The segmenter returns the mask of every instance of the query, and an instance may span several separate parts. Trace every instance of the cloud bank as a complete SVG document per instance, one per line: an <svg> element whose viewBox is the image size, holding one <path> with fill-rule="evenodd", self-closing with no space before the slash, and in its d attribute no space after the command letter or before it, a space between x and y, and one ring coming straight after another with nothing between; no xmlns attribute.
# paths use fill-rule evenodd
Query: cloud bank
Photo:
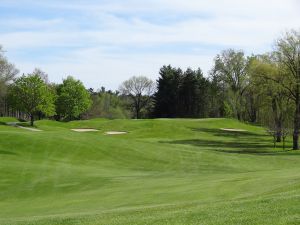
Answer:
<svg viewBox="0 0 300 225"><path fill-rule="evenodd" d="M188 0L184 1L176 0L148 0L144 1L132 0L123 1L119 0L89 0L85 1L77 0L70 1L46 0L42 1L22 0L2 0L0 8L0 44L4 46L10 61L14 62L21 71L25 73L31 72L37 66L48 73L51 81L58 82L68 75L72 75L84 82L87 87L99 88L103 86L114 89L124 80L134 75L144 75L153 79L157 79L159 68L166 63L185 68L189 66L195 69L200 67L205 73L211 68L214 56L222 50L228 48L244 49L247 54L260 53L271 50L273 41L285 30L299 27L300 15L300 6L298 0L273 0L272 2L256 0L220 0L204 1Z"/></svg>

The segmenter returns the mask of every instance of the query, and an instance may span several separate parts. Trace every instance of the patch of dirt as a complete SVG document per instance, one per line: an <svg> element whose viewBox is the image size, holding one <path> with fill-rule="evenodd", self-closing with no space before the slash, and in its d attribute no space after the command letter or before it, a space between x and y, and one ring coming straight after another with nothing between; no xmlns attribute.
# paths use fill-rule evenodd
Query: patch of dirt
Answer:
<svg viewBox="0 0 300 225"><path fill-rule="evenodd" d="M129 132L119 131L109 131L104 133L107 135L119 135L126 134Z"/></svg>
<svg viewBox="0 0 300 225"><path fill-rule="evenodd" d="M16 123L18 122L7 122L6 124L10 126L12 126L23 129L35 132L38 132L43 131L35 128L21 126Z"/></svg>
<svg viewBox="0 0 300 225"><path fill-rule="evenodd" d="M6 125L12 126L16 126L17 124L17 122L6 122Z"/></svg>
<svg viewBox="0 0 300 225"><path fill-rule="evenodd" d="M224 131L237 132L247 132L247 130L239 129L225 128L219 128Z"/></svg>
<svg viewBox="0 0 300 225"><path fill-rule="evenodd" d="M83 128L79 129L71 129L72 131L79 132L98 132L98 130L94 129L86 128Z"/></svg>
<svg viewBox="0 0 300 225"><path fill-rule="evenodd" d="M38 132L43 131L35 128L26 127L20 126L16 126L16 127L27 130L35 132Z"/></svg>

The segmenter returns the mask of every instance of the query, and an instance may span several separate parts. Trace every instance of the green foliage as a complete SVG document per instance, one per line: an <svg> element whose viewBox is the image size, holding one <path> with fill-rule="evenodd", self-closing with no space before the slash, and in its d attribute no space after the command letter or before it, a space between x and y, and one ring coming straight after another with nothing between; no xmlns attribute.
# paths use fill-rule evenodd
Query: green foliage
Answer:
<svg viewBox="0 0 300 225"><path fill-rule="evenodd" d="M4 56L3 51L1 45L0 46L0 113L3 114L5 113L6 104L5 103L7 93L7 89L10 82L12 82L15 77L19 72L19 70L15 68L15 66L7 60L8 59Z"/></svg>
<svg viewBox="0 0 300 225"><path fill-rule="evenodd" d="M299 142L300 122L300 30L291 30L283 36L277 40L276 45L276 49L274 53L274 59L278 62L281 72L277 79L271 79L274 81L287 91L291 100L294 101L295 107L294 116L293 147L294 150L300 150Z"/></svg>
<svg viewBox="0 0 300 225"><path fill-rule="evenodd" d="M224 117L229 118L234 118L235 116L235 114L232 109L232 104L228 103L230 102L224 101Z"/></svg>
<svg viewBox="0 0 300 225"><path fill-rule="evenodd" d="M63 80L63 83L57 86L57 93L58 97L56 101L56 107L57 113L60 117L70 119L74 118L78 118L81 114L85 112L90 108L92 101L91 101L89 92L87 91L81 81L77 80L76 81L73 77L69 76L67 79Z"/></svg>
<svg viewBox="0 0 300 225"><path fill-rule="evenodd" d="M15 81L10 87L9 92L9 98L11 103L15 109L22 111L26 113L31 117L33 126L33 118L34 114L40 111L48 116L51 116L55 114L55 107L54 102L56 97L54 94L39 76L35 74L29 74L28 76L24 76L24 75L17 79Z"/></svg>
<svg viewBox="0 0 300 225"><path fill-rule="evenodd" d="M113 93L110 91L107 92L104 90L97 93L92 93L92 105L90 109L86 112L86 117L91 118L95 118L99 117L113 119L121 119L130 118L130 113L125 108L124 102L122 98L115 93Z"/></svg>
<svg viewBox="0 0 300 225"><path fill-rule="evenodd" d="M1 45L0 46L0 85L7 85L8 83L8 82L12 81L19 72L19 70L15 68L15 67L12 63L8 62L7 58L4 56ZM1 87L0 91L3 91Z"/></svg>
<svg viewBox="0 0 300 225"><path fill-rule="evenodd" d="M142 116L142 111L146 109L150 106L152 105L152 96L155 90L155 85L153 81L144 76L134 76L129 79L123 82L119 88L120 93L126 98L127 96L128 100L129 104L128 103L130 110L131 108L132 113L136 119L140 119Z"/></svg>
<svg viewBox="0 0 300 225"><path fill-rule="evenodd" d="M242 120L243 108L242 110L243 104L243 94L247 86L247 61L244 55L243 51L236 51L232 49L222 51L221 55L217 55L214 61L215 64L213 69L213 73L215 77L217 77L219 82L223 83L225 89L227 93L227 98L226 100L230 105L232 109L231 110L234 114L237 119Z"/></svg>
<svg viewBox="0 0 300 225"><path fill-rule="evenodd" d="M169 65L170 66L163 66L160 71L160 76L157 82L158 86L154 97L155 101L154 114L157 117L173 117L171 118L179 117L183 118L204 117L208 117L210 109L208 99L209 101L209 95L210 83L208 79L204 78L203 74L200 68L195 71L189 68L184 72L181 69L173 68Z"/></svg>
<svg viewBox="0 0 300 225"><path fill-rule="evenodd" d="M155 100L155 106L154 113L156 117L169 118L173 118L177 117L178 113L178 96L179 90L182 74L182 70L179 68L172 68L171 65L167 65L169 66L163 66L160 70L159 75L160 75L157 81L157 91L154 98Z"/></svg>

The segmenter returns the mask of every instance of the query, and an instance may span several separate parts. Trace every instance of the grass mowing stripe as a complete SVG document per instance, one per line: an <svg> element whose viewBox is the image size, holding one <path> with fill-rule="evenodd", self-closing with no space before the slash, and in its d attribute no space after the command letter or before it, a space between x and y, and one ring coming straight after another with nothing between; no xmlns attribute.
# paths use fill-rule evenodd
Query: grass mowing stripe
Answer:
<svg viewBox="0 0 300 225"><path fill-rule="evenodd" d="M44 131L39 133L20 130L0 124L1 139L0 144L0 188L0 224L43 224L81 224L85 225L116 224L218 224L299 224L300 166L300 153L296 151L284 151L272 148L272 138L266 135L263 128L238 122L230 119L218 119L114 120L97 119L85 121L76 121L65 123L50 121L37 121L36 127ZM71 132L75 128L92 128L100 131L92 133L81 133ZM112 131L128 131L127 135L107 136L103 132ZM247 132L224 131L219 128L241 129ZM10 122L11 118L6 118L0 121ZM287 144L291 148L291 139Z"/></svg>

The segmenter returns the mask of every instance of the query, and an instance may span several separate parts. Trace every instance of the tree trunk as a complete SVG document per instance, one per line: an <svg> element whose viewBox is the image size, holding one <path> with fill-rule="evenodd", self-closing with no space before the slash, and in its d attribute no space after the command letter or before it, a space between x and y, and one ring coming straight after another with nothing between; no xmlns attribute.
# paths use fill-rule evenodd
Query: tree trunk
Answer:
<svg viewBox="0 0 300 225"><path fill-rule="evenodd" d="M34 124L34 118L33 114L30 114L30 125L33 126Z"/></svg>
<svg viewBox="0 0 300 225"><path fill-rule="evenodd" d="M299 134L300 112L300 100L299 96L300 98L299 92L296 96L296 108L294 118L294 124L293 141L293 150L299 150Z"/></svg>
<svg viewBox="0 0 300 225"><path fill-rule="evenodd" d="M250 121L253 123L256 123L257 117L257 113L256 109L252 108L254 109L251 109L250 117Z"/></svg>
<svg viewBox="0 0 300 225"><path fill-rule="evenodd" d="M241 115L239 111L237 111L237 118L240 122L241 120Z"/></svg>
<svg viewBox="0 0 300 225"><path fill-rule="evenodd" d="M251 93L250 100L250 119L252 123L255 123L257 119L257 110L255 106L255 105L254 101L255 102L252 91Z"/></svg>
<svg viewBox="0 0 300 225"><path fill-rule="evenodd" d="M140 109L141 111L140 107L141 109L140 104L140 96L137 96L137 99L135 99L135 107L136 115L136 119L140 119Z"/></svg>
<svg viewBox="0 0 300 225"><path fill-rule="evenodd" d="M281 132L278 132L277 130L276 137L276 142L280 143L282 141L281 138Z"/></svg>
<svg viewBox="0 0 300 225"><path fill-rule="evenodd" d="M281 111L278 105L279 104L278 101L280 101L277 95L272 98L272 109L273 113L275 116L274 120L276 132L276 142L281 142L282 136L282 116Z"/></svg>
<svg viewBox="0 0 300 225"><path fill-rule="evenodd" d="M282 140L282 124L281 119L278 119L276 122L276 142L281 142Z"/></svg>
<svg viewBox="0 0 300 225"><path fill-rule="evenodd" d="M136 106L136 119L140 119L140 110L139 106Z"/></svg>

